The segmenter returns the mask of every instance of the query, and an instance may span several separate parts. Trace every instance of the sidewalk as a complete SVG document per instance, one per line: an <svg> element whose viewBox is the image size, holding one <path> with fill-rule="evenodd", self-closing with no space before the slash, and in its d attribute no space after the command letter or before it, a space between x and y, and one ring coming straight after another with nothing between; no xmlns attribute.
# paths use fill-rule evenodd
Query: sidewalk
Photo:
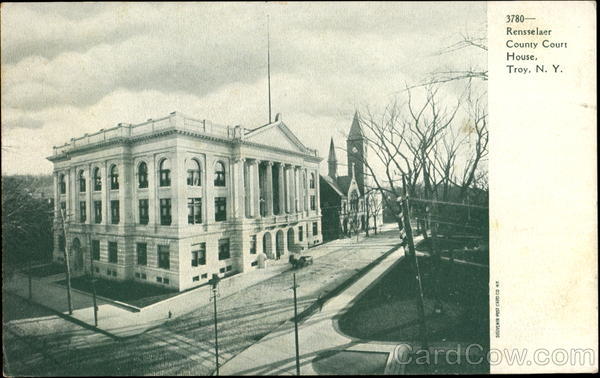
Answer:
<svg viewBox="0 0 600 378"><path fill-rule="evenodd" d="M169 311L175 319L210 303L211 289L209 285L199 287L155 304L138 309L129 306L125 306L113 301L98 298L98 328L94 327L93 300L90 294L76 290L71 291L73 314L68 314L67 294L66 287L52 282L60 279L56 276L33 278L32 301L54 311L59 313L64 317L88 328L96 330L117 338L134 336L167 322ZM269 261L267 268L233 276L221 281L219 288L220 297L224 298L241 290L276 276L290 268L286 258L278 261ZM16 273L13 278L5 283L3 289L26 299L28 298L28 280L25 275ZM316 260L325 255L332 249L348 243L349 239L339 239L310 249L302 253L310 255ZM361 235L359 244L365 240L370 240ZM61 280L65 275L61 274Z"/></svg>
<svg viewBox="0 0 600 378"><path fill-rule="evenodd" d="M301 374L306 375L320 374L314 368L312 362L314 358L325 352L336 350L347 350L357 352L384 353L388 356L394 349L397 343L361 343L339 333L334 326L334 320L356 297L370 286L399 260L404 256L404 251L400 248L388 256L335 298L325 303L321 311L310 317L299 325L299 337ZM220 374L225 375L268 375L295 374L295 342L293 322L289 321L241 353L235 356L220 368ZM388 362L381 367L382 374L391 359L387 358Z"/></svg>

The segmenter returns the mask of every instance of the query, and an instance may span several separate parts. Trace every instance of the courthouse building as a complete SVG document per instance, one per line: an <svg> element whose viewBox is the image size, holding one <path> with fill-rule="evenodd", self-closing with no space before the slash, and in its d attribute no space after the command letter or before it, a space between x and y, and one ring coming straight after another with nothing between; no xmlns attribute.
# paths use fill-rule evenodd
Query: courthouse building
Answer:
<svg viewBox="0 0 600 378"><path fill-rule="evenodd" d="M67 144L54 148L53 156L48 158L54 165L55 213L55 243L53 255L55 260L62 261L65 248L69 250L69 261L73 272L88 272L93 264L96 275L108 279L141 281L181 290L206 283L214 273L221 277L260 268L270 259L277 259L322 242L319 189L319 163L321 159L315 150L305 147L282 121L279 114L272 123L253 129L219 125L203 120L197 120L175 112L163 118L135 125L125 124L70 140ZM62 235L61 213L66 214L67 241Z"/></svg>

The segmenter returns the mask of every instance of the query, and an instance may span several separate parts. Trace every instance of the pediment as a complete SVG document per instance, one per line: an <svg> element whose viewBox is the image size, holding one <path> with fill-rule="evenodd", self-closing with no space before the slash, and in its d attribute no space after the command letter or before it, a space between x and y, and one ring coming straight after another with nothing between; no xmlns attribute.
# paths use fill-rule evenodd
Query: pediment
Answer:
<svg viewBox="0 0 600 378"><path fill-rule="evenodd" d="M282 121L278 123L267 125L252 131L245 136L245 140L248 141L281 149L295 152L306 153L306 148Z"/></svg>

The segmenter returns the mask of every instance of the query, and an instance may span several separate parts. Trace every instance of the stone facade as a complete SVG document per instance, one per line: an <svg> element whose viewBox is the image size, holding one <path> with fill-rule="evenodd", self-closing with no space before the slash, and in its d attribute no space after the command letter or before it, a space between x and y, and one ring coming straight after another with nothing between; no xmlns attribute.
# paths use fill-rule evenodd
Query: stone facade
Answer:
<svg viewBox="0 0 600 378"><path fill-rule="evenodd" d="M69 251L72 270L76 273L89 272L93 264L95 274L105 279L136 280L181 290L204 284L216 273L221 277L260 268L271 259L281 258L322 242L319 188L319 158L316 151L305 147L277 116L275 122L254 129L217 125L204 120L197 120L175 112L164 118L135 125L120 124L116 127L74 139L63 146L54 148L54 154L48 159L54 163L55 217L55 233L54 260L62 261L63 247ZM66 215L67 240L63 237L61 213Z"/></svg>

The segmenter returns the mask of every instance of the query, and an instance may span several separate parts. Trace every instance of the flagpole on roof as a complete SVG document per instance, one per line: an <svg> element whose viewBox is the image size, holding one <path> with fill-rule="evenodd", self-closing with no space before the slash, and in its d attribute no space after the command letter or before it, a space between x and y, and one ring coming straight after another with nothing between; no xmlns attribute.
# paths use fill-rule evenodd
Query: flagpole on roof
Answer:
<svg viewBox="0 0 600 378"><path fill-rule="evenodd" d="M269 119L269 124L270 124L272 120L271 101L271 88L270 67L270 19L268 14L267 17L267 40L268 44L267 48L268 78L268 97Z"/></svg>

